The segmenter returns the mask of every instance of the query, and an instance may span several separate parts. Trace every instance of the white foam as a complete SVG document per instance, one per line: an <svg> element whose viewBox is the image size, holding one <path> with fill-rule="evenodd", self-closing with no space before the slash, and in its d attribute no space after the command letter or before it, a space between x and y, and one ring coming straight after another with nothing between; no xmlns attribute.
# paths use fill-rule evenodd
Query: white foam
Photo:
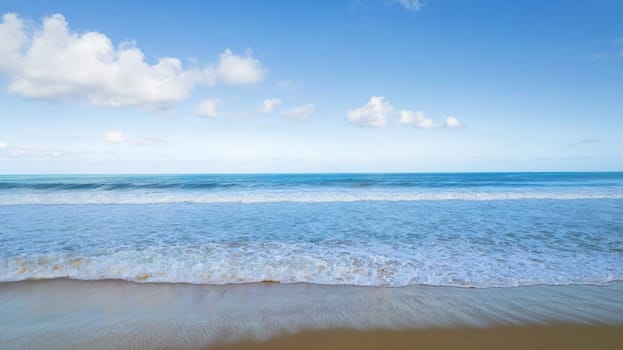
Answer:
<svg viewBox="0 0 623 350"><path fill-rule="evenodd" d="M591 199L623 199L623 190L605 190L583 189L566 190L562 189L549 191L448 191L426 192L391 190L305 191L291 190L269 191L187 192L182 191L160 192L139 192L130 191L126 192L88 191L56 191L52 192L38 191L31 191L24 193L0 193L0 205L41 204L148 204L171 203L259 203L282 202L346 202L369 201L431 201L454 200L477 201L507 200L543 199L566 200Z"/></svg>
<svg viewBox="0 0 623 350"><path fill-rule="evenodd" d="M213 285L270 281L285 283L305 283L337 285L385 286L429 285L463 287L511 287L529 285L601 284L623 279L622 260L618 256L579 253L571 257L562 257L553 253L536 254L527 252L510 256L504 250L487 256L456 247L455 251L432 247L428 251L406 249L399 252L389 245L332 247L327 245L272 243L252 243L235 246L222 244L209 244L198 247L168 247L102 252L98 255L46 254L0 260L0 281L64 278L83 280L117 279L138 282L188 283ZM458 258L457 251L464 251Z"/></svg>

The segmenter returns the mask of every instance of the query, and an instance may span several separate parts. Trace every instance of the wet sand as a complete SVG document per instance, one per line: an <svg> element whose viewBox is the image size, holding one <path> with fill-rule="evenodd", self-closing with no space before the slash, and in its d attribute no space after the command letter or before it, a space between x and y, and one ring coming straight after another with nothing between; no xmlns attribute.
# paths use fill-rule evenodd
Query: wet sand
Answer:
<svg viewBox="0 0 623 350"><path fill-rule="evenodd" d="M210 347L208 349L220 350L265 349L275 350L286 349L315 350L320 349L357 349L361 350L384 349L428 349L432 350L443 349L479 350L488 349L524 350L529 349L560 350L591 349L620 349L623 343L623 326L588 326L566 325L562 326L501 327L478 329L466 329L396 330L376 330L370 331L338 330L310 331L297 334L276 337L264 342L254 342L250 341Z"/></svg>
<svg viewBox="0 0 623 350"><path fill-rule="evenodd" d="M612 283L607 285L545 286L476 289L420 286L393 288L268 283L218 286L210 285L136 283L121 281L80 281L61 279L0 283L0 344L3 349L199 349L218 344L272 348L363 348L376 345L413 348L413 344L443 344L447 348L460 345L472 341L487 341L473 345L479 348L496 345L496 341L510 340L502 348L526 343L525 348L535 348L542 341L547 344L571 342L567 349L583 344L609 344L609 339L622 340L611 336L612 329L623 335L623 283ZM592 327L571 328L555 326L561 324ZM581 340L572 340L582 333Z"/></svg>

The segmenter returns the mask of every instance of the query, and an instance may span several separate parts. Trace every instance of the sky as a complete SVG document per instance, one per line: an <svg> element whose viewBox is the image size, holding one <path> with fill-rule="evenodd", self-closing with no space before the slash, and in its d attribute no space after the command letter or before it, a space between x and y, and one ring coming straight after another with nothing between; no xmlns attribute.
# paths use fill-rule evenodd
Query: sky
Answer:
<svg viewBox="0 0 623 350"><path fill-rule="evenodd" d="M162 173L375 172L568 171L623 171L623 0L504 1L424 0L265 1L125 2L31 1L3 0L0 9L0 174L41 173Z"/></svg>

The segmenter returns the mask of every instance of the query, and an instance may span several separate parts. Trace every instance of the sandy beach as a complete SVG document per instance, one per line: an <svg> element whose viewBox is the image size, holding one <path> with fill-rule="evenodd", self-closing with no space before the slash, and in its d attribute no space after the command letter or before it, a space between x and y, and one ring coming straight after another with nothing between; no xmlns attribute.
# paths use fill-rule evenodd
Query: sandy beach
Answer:
<svg viewBox="0 0 623 350"><path fill-rule="evenodd" d="M465 350L478 349L541 349L545 350L562 349L568 350L581 349L618 349L623 342L623 326L592 326L562 325L558 326L507 327L475 329L462 328L458 329L399 330L380 330L366 331L344 330L312 331L296 334L276 337L264 342L241 342L233 344L214 346L207 348L215 350L270 349L274 350L287 349L300 349L304 350L321 349L359 349L363 350L382 349L461 349Z"/></svg>
<svg viewBox="0 0 623 350"><path fill-rule="evenodd" d="M542 286L485 289L417 286L396 288L264 283L216 286L211 285L137 283L122 281L81 281L57 279L53 280L0 283L0 342L8 349L104 349L201 349L215 346L237 348L375 348L390 346L394 348L413 348L414 344L432 344L440 348L464 347L470 344L475 348L502 348L506 348L529 341L528 348L537 348L543 344L572 349L593 344L620 344L623 319L623 282L599 286Z"/></svg>

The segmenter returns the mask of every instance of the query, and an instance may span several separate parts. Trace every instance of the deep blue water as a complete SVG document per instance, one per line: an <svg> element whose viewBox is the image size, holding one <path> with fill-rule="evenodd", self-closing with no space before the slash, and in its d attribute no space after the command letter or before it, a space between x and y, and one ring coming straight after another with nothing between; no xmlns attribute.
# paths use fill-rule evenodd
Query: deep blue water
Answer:
<svg viewBox="0 0 623 350"><path fill-rule="evenodd" d="M471 173L467 174L357 174L267 175L0 176L0 281L65 277L80 279L123 279L142 282L184 282L214 284L270 281L337 284L402 286L420 284L472 287L498 287L540 284L601 284L623 279L623 173Z"/></svg>

